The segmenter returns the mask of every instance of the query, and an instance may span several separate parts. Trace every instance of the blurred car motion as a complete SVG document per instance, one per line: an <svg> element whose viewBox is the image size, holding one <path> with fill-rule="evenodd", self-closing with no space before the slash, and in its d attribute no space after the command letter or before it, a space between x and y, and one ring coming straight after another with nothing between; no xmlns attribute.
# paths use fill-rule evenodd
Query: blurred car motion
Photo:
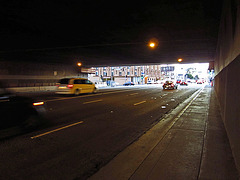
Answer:
<svg viewBox="0 0 240 180"><path fill-rule="evenodd" d="M78 95L82 93L95 93L97 92L97 88L94 83L93 83L87 79L81 78L63 78L65 79L61 79L56 85L57 87L56 94L65 94Z"/></svg>
<svg viewBox="0 0 240 180"><path fill-rule="evenodd" d="M132 82L127 82L122 85L127 86L136 85Z"/></svg>
<svg viewBox="0 0 240 180"><path fill-rule="evenodd" d="M19 127L23 130L29 131L34 129L45 123L45 119L44 117L46 112L44 102L42 101L37 101L31 98L22 96L18 96L12 93L11 93L4 88L2 84L0 84L0 113L1 119L0 124L0 130L7 129L13 127Z"/></svg>
<svg viewBox="0 0 240 180"><path fill-rule="evenodd" d="M163 89L177 89L177 84L175 84L171 81L166 81L163 85Z"/></svg>

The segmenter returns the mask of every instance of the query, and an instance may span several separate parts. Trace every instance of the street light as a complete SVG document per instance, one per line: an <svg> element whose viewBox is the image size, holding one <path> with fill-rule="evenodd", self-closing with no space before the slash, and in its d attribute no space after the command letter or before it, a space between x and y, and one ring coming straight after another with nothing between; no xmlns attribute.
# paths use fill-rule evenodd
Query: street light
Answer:
<svg viewBox="0 0 240 180"><path fill-rule="evenodd" d="M152 49L153 48L157 45L155 43L151 42L150 41L149 45Z"/></svg>
<svg viewBox="0 0 240 180"><path fill-rule="evenodd" d="M148 46L153 49L157 47L159 43L158 40L159 39L153 38L149 40Z"/></svg>
<svg viewBox="0 0 240 180"><path fill-rule="evenodd" d="M182 62L183 60L184 59L180 58L179 57L178 62Z"/></svg>
<svg viewBox="0 0 240 180"><path fill-rule="evenodd" d="M82 63L78 62L77 65L79 67L78 76L80 76Z"/></svg>

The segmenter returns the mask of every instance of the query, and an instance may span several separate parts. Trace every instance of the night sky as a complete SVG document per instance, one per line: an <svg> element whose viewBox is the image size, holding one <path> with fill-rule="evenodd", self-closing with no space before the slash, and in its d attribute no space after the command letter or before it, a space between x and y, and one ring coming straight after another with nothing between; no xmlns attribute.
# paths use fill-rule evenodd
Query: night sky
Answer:
<svg viewBox="0 0 240 180"><path fill-rule="evenodd" d="M161 63L170 63L175 62L178 57L184 58L185 62L204 61L212 60L216 49L217 35L221 12L222 1L218 0L186 0L124 1L89 0L67 1L54 1L40 0L42 1L26 0L22 1L16 0L2 0L0 7L0 37L1 43L0 56L0 60L21 61L53 62L70 64L80 60L86 65L103 65ZM145 45L153 38L157 39L160 45L154 50L150 49Z"/></svg>

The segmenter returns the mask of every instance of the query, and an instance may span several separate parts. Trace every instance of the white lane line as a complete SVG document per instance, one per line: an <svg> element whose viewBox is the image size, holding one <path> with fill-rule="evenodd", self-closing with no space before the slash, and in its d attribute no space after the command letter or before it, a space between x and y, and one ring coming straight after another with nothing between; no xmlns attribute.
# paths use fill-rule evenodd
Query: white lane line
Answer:
<svg viewBox="0 0 240 180"><path fill-rule="evenodd" d="M134 91L132 90L123 90L121 91L115 91L104 93L91 94L87 95L80 96L74 97L61 98L57 99L45 100L45 102L57 101L62 100L70 99L81 98L95 96L103 95L117 93L121 92Z"/></svg>
<svg viewBox="0 0 240 180"><path fill-rule="evenodd" d="M57 129L46 132L35 136L32 136L31 139L34 139L42 136L47 135L54 132L59 131L63 129L65 129L79 124L83 123L83 121L79 121L79 122L68 125Z"/></svg>
<svg viewBox="0 0 240 180"><path fill-rule="evenodd" d="M147 101L143 101L133 104L135 106L146 102Z"/></svg>
<svg viewBox="0 0 240 180"><path fill-rule="evenodd" d="M133 93L129 95L135 95L139 93Z"/></svg>
<svg viewBox="0 0 240 180"><path fill-rule="evenodd" d="M92 103L103 101L104 100L100 99L98 100L91 101L85 102L83 102L83 104L87 104Z"/></svg>

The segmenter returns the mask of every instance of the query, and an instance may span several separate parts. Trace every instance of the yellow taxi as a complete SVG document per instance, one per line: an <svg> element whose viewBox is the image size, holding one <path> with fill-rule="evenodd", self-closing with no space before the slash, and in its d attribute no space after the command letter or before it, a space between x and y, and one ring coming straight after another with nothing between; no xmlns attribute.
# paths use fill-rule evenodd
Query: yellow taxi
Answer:
<svg viewBox="0 0 240 180"><path fill-rule="evenodd" d="M83 78L63 78L65 79L61 79L56 85L57 87L56 94L67 94L78 95L82 93L96 93L97 91L97 89L93 83L87 79Z"/></svg>

